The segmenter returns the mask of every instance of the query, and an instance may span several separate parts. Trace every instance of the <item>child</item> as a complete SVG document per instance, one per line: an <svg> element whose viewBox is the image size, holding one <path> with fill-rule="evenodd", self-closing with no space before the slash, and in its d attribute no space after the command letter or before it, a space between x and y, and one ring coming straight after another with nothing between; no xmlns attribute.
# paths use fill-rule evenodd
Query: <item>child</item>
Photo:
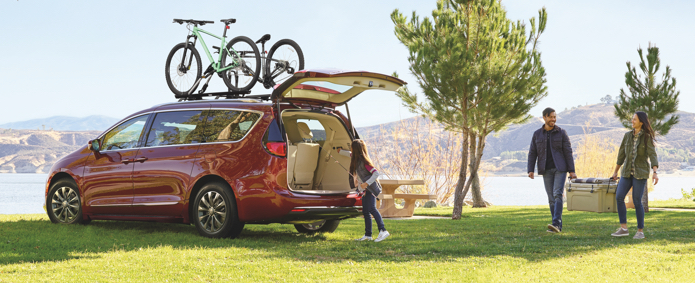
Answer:
<svg viewBox="0 0 695 283"><path fill-rule="evenodd" d="M365 232L364 236L355 240L359 241L372 240L372 226L371 215L376 220L379 231L379 235L374 241L379 243L391 235L386 230L381 216L376 207L376 196L380 194L381 190L380 185L376 181L379 175L378 171L374 167L372 162L367 152L366 145L363 140L357 139L352 142L351 151L342 150L338 147L338 153L347 156L351 156L351 162L349 171L354 177L354 184L361 190L365 190L362 200L363 213L365 221Z"/></svg>

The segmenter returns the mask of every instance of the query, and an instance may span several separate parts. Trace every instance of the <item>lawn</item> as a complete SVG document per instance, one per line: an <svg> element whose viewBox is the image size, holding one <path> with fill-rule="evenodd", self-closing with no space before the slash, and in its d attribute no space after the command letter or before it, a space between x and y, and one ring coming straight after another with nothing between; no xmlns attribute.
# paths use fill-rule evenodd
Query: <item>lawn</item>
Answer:
<svg viewBox="0 0 695 283"><path fill-rule="evenodd" d="M565 212L565 231L559 235L545 232L549 217L548 209L542 206L520 207L493 206L485 209L464 208L463 219L384 220L392 236L382 243L352 241L363 233L363 219L344 220L335 233L310 236L297 233L292 225L248 225L238 239L211 239L200 237L192 225L107 221L94 221L88 225L55 225L50 223L45 215L0 215L0 282L72 281L77 282L145 281L149 282L182 281L209 282L215 281L248 282L260 281L321 282L432 282L516 282L560 280L564 282L625 282L639 280L651 282L683 282L695 277L692 265L695 260L695 212L654 211L646 214L645 240L634 240L630 237L613 238L609 235L617 226L617 214L603 214L584 212ZM418 214L450 215L452 208L416 209ZM628 220L632 235L635 231L634 210L628 210Z"/></svg>
<svg viewBox="0 0 695 283"><path fill-rule="evenodd" d="M670 208L695 209L695 201L683 199L672 199L670 200L650 200L649 202L649 207Z"/></svg>

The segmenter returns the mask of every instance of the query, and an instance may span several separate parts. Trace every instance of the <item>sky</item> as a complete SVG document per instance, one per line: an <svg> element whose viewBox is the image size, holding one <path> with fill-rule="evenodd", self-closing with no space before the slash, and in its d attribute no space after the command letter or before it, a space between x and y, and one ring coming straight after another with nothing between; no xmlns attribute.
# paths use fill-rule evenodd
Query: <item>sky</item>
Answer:
<svg viewBox="0 0 695 283"><path fill-rule="evenodd" d="M0 43L0 85L3 98L0 104L0 124L54 116L74 116L104 115L120 119L139 110L175 100L166 83L164 73L166 57L173 46L184 41L187 31L184 26L172 23L173 18L213 20L217 23L202 27L215 34L222 34L220 19L237 18L228 33L228 40L238 35L248 36L255 41L268 32L272 36L267 48L280 39L291 38L303 49L306 69L328 68L371 71L386 74L396 73L409 84L411 91L420 92L417 81L408 68L408 51L395 36L390 14L395 8L410 18L414 10L419 17L430 17L437 4L434 0L268 1L72 1L54 1L0 0L0 23L5 28ZM548 95L530 113L538 117L546 106L560 111L575 106L598 103L606 95L616 96L625 85L626 62L639 63L637 48L654 44L660 48L662 70L669 64L680 91L680 110L695 112L695 99L691 94L695 88L695 57L690 54L695 41L691 35L695 22L690 13L695 10L695 1L602 1L502 0L510 19L524 21L537 16L540 8L547 7L548 22L539 47L547 74ZM351 114L356 126L370 126L416 116L402 106L400 99L390 92L370 91L362 94L349 103ZM216 76L210 83L209 91L225 90L223 81ZM257 85L252 94L266 94L271 92ZM213 45L212 38L206 38L208 46ZM209 62L202 55L204 67Z"/></svg>

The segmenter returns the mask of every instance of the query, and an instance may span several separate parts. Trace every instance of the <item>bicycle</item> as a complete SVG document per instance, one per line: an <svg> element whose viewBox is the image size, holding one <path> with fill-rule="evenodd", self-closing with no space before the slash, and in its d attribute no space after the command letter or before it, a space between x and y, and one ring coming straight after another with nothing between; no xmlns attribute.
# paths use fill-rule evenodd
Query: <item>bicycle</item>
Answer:
<svg viewBox="0 0 695 283"><path fill-rule="evenodd" d="M267 53L265 49L265 43L271 38L270 34L266 34L254 43L261 44L261 59L263 71L259 78L265 88L268 89L280 83L288 78L298 71L304 69L304 58L302 50L296 42L290 39L283 39L275 43ZM247 58L243 53L241 58ZM271 63L276 63L271 69ZM267 58L264 54L268 54Z"/></svg>
<svg viewBox="0 0 695 283"><path fill-rule="evenodd" d="M213 34L198 27L207 24L213 24L213 21L173 19L173 23L187 24L188 34L185 42L177 44L170 52L167 58L165 69L165 74L168 86L177 98L185 98L191 96L203 79L207 79L199 94L204 93L213 74L216 73L221 76L224 82L231 91L247 94L257 81L260 73L260 62L261 58L258 49L252 40L245 36L237 36L225 45L226 34L230 24L236 23L236 19L231 18L219 20L226 25L222 37ZM202 33L220 39L222 48L216 46L212 46L220 56L216 62L200 34ZM201 75L202 69L200 55L195 46L198 38L211 64ZM241 54L253 54L256 56L242 58ZM172 60L178 60L174 65ZM239 84L241 78L243 85ZM242 46L245 42L248 46Z"/></svg>

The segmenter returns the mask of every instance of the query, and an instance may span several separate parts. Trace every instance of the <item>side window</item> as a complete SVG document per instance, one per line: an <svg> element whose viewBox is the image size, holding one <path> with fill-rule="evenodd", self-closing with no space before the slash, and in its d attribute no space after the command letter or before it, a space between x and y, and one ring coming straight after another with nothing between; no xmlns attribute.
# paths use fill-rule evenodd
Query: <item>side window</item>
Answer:
<svg viewBox="0 0 695 283"><path fill-rule="evenodd" d="M232 110L208 110L206 115L207 119L205 129L205 142L237 141L243 138L260 117L260 114L251 112Z"/></svg>
<svg viewBox="0 0 695 283"><path fill-rule="evenodd" d="M114 128L103 137L102 148L105 150L112 150L127 149L136 147L141 134L149 116L149 114L130 119Z"/></svg>
<svg viewBox="0 0 695 283"><path fill-rule="evenodd" d="M320 141L325 141L326 139L326 133L325 129L321 123L317 120L309 119L297 119L297 123L306 123L309 128L310 129L313 136L311 140L315 142Z"/></svg>
<svg viewBox="0 0 695 283"><path fill-rule="evenodd" d="M202 133L203 127L203 118L202 111L179 111L175 112L165 112L157 113L147 137L146 147L169 145L186 144L198 143L203 141L203 137Z"/></svg>

